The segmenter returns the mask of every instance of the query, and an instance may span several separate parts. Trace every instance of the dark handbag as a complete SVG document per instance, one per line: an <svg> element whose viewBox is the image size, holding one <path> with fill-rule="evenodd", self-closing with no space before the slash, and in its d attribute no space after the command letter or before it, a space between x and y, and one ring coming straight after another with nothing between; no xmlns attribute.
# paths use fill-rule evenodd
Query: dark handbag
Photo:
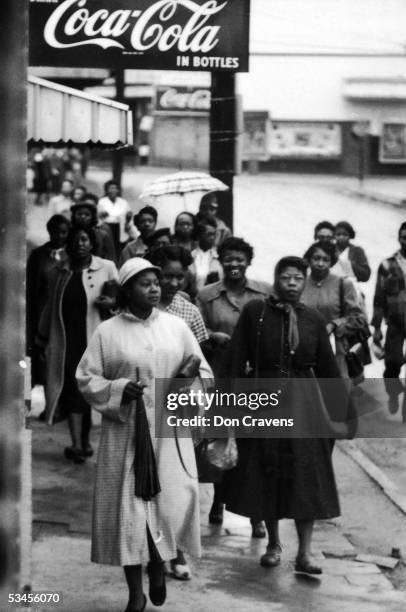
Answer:
<svg viewBox="0 0 406 612"><path fill-rule="evenodd" d="M195 447L195 455L199 482L204 483L217 483L221 482L224 471L228 471L236 466L238 461L238 454L236 442L234 438L226 438L224 439L202 439Z"/></svg>
<svg viewBox="0 0 406 612"><path fill-rule="evenodd" d="M359 353L350 349L345 356L348 372L349 377L357 384L358 384L364 380L363 371L364 373L364 364Z"/></svg>
<svg viewBox="0 0 406 612"><path fill-rule="evenodd" d="M347 332L345 336L345 341L347 349L345 356L349 376L356 385L364 380L363 372L365 365L369 365L372 361L371 353L368 344L368 340L371 335L367 321L364 319L361 327ZM342 277L340 280L340 305L341 315L344 316L344 285Z"/></svg>

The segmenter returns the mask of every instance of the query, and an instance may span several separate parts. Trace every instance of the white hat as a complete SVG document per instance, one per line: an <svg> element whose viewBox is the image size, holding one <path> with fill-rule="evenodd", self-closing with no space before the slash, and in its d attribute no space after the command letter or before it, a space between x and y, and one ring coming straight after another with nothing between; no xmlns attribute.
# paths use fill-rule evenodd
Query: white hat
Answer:
<svg viewBox="0 0 406 612"><path fill-rule="evenodd" d="M121 267L119 271L119 283L122 287L128 280L141 272L148 270L154 270L159 273L160 272L160 268L152 264L147 260L143 258L139 257L133 257L125 262Z"/></svg>

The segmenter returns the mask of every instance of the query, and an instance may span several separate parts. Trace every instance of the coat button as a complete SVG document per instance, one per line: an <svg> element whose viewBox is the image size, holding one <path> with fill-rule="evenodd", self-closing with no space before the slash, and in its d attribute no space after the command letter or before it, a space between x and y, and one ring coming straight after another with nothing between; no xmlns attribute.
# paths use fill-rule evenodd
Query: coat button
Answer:
<svg viewBox="0 0 406 612"><path fill-rule="evenodd" d="M157 530L156 537L154 540L154 543L157 544L162 540L163 536L162 532L159 530Z"/></svg>
<svg viewBox="0 0 406 612"><path fill-rule="evenodd" d="M90 285L90 288L94 288L94 285Z"/></svg>

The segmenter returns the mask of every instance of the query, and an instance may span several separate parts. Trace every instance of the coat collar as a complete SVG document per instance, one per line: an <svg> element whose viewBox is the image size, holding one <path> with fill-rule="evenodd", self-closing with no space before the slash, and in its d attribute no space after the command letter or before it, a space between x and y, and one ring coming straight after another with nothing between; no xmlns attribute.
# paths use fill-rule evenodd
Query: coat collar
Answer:
<svg viewBox="0 0 406 612"><path fill-rule="evenodd" d="M197 254L202 253L207 253L210 255L211 259L219 259L218 253L216 247L214 246L207 250L208 251L203 251L198 245L191 253L194 258Z"/></svg>
<svg viewBox="0 0 406 612"><path fill-rule="evenodd" d="M151 312L150 316L145 319L140 318L136 316L127 309L121 311L120 315L124 318L130 321L134 322L147 323L152 321L156 319L159 315L159 311L158 309L154 307Z"/></svg>
<svg viewBox="0 0 406 612"><path fill-rule="evenodd" d="M99 270L102 266L102 261L99 257L92 255L91 260L89 267L84 269L91 271L95 271ZM59 268L68 272L72 271L69 258L68 258L60 264Z"/></svg>
<svg viewBox="0 0 406 612"><path fill-rule="evenodd" d="M286 305L287 310L289 308L289 304L282 301L274 290L273 290L271 294L268 299L268 302L270 305L272 307L279 310L284 310ZM300 301L294 305L294 310L303 310L306 306L301 302Z"/></svg>
<svg viewBox="0 0 406 612"><path fill-rule="evenodd" d="M102 261L99 257L92 255L90 265L88 269L88 270L95 271L96 271L102 268Z"/></svg>
<svg viewBox="0 0 406 612"><path fill-rule="evenodd" d="M329 271L329 272L325 278L319 281L314 280L310 274L309 275L306 279L306 283L319 288L326 284L328 284L331 280L333 278L336 276Z"/></svg>
<svg viewBox="0 0 406 612"><path fill-rule="evenodd" d="M213 286L208 285L204 288L207 292L209 288L211 289L210 294L207 301L211 301L217 298L222 294L227 293L227 288L224 283L224 280L220 280L212 285ZM247 278L243 289L251 291L254 293L261 293L261 291L254 280Z"/></svg>

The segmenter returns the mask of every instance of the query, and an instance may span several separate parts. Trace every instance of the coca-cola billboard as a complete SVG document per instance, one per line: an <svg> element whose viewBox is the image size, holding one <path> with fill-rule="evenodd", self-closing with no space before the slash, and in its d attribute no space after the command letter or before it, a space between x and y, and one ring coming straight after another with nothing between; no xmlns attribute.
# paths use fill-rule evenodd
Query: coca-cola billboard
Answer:
<svg viewBox="0 0 406 612"><path fill-rule="evenodd" d="M249 14L250 0L30 0L30 65L54 66L183 70L203 70L248 71Z"/></svg>
<svg viewBox="0 0 406 612"><path fill-rule="evenodd" d="M210 110L210 89L204 88L195 88L179 86L174 87L170 86L158 86L156 92L156 98L155 111L161 113L172 113L192 114L190 113L208 114Z"/></svg>

